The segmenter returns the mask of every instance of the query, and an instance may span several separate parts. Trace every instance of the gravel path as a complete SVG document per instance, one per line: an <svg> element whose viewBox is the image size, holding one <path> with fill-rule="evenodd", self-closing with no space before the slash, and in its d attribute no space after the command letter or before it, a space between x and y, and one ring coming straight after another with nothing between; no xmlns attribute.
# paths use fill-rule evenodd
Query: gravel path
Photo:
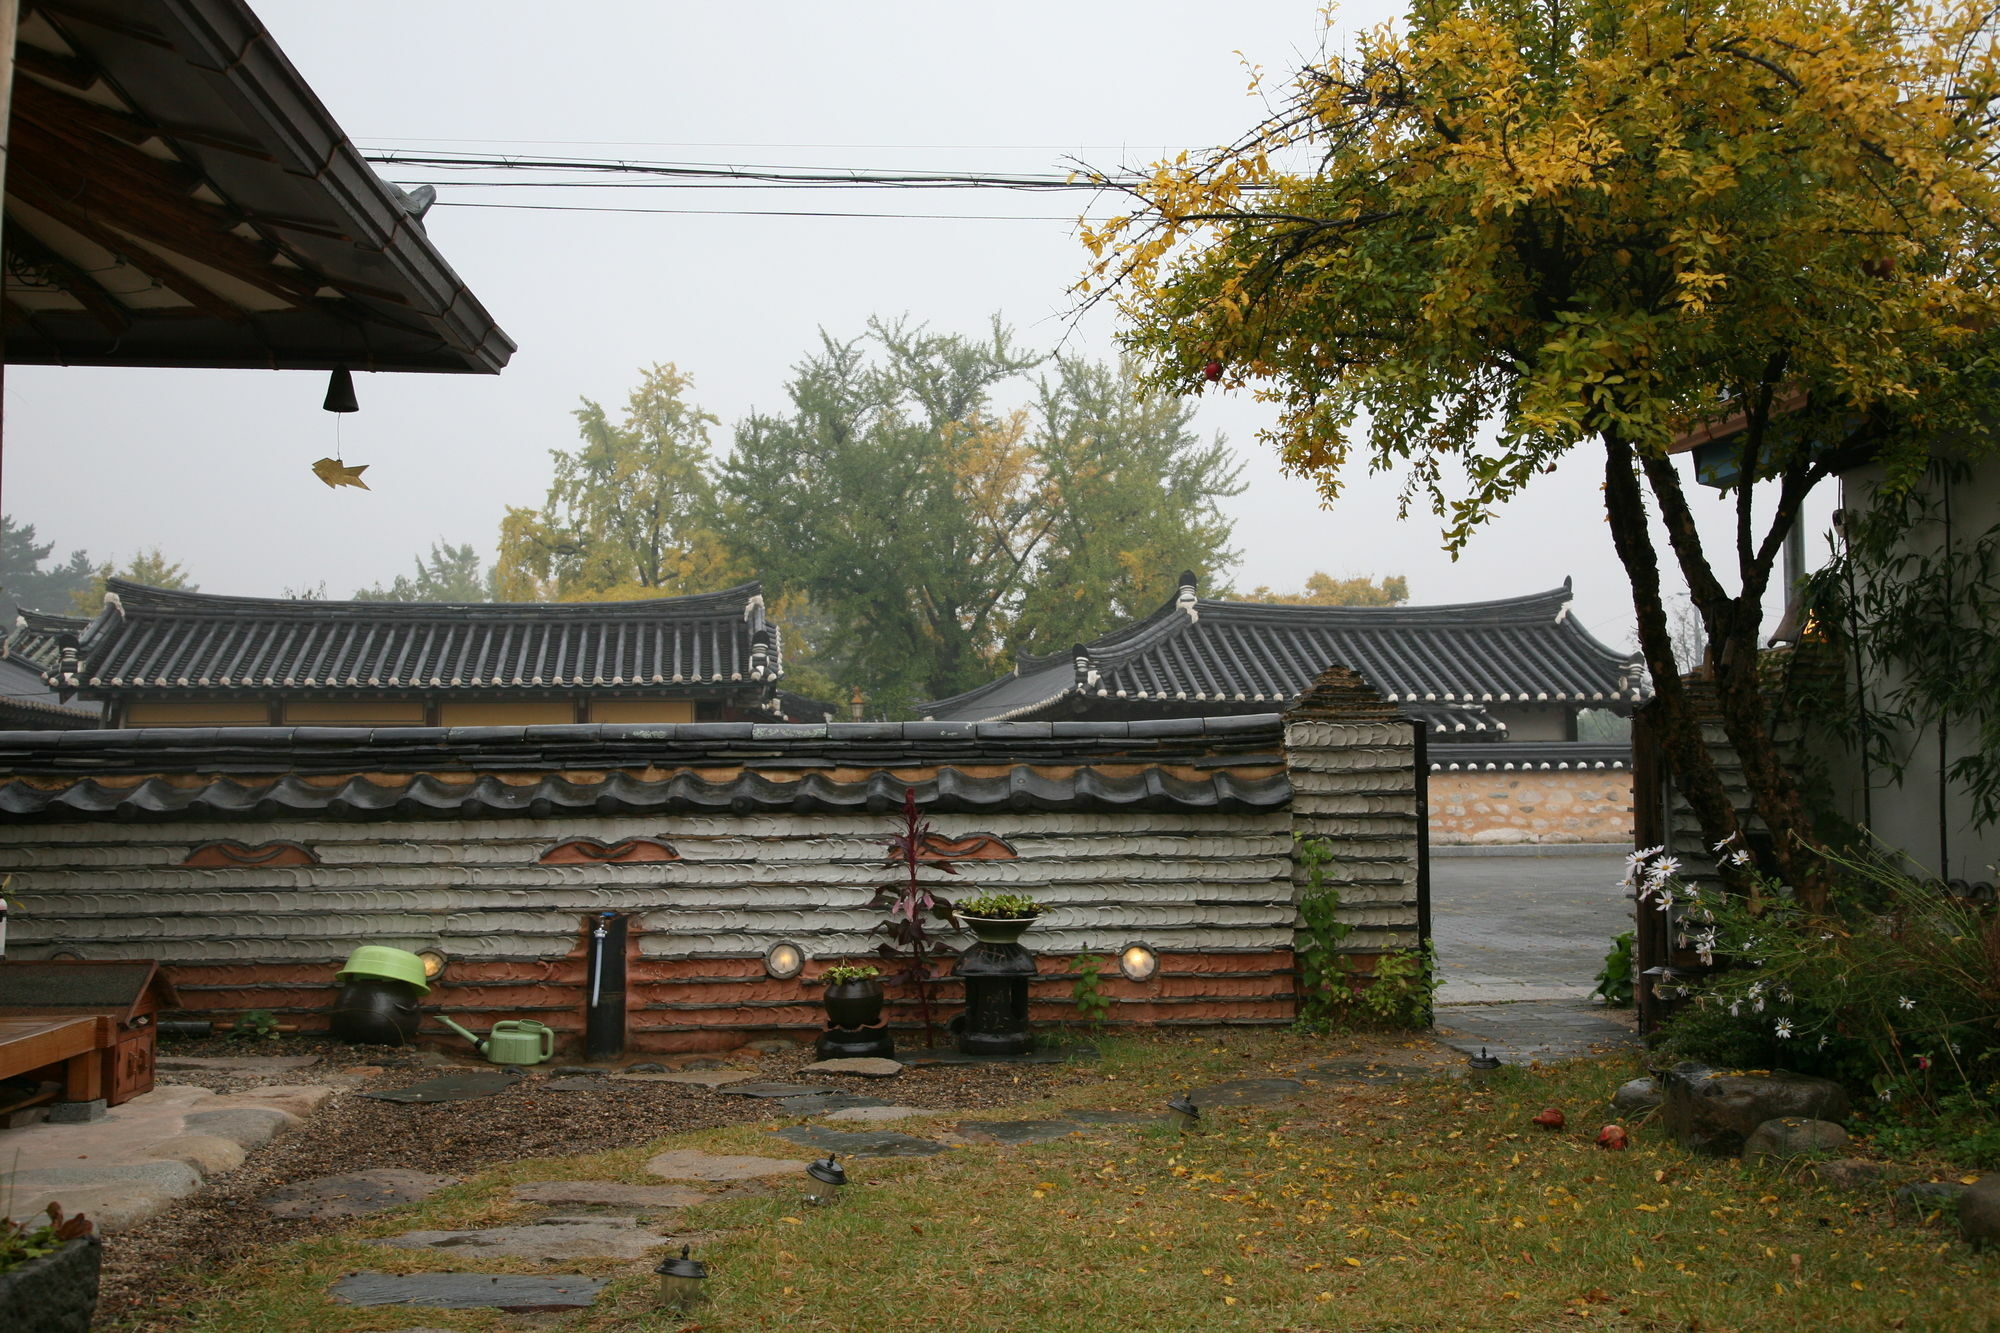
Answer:
<svg viewBox="0 0 2000 1333"><path fill-rule="evenodd" d="M174 1042L162 1055L321 1054L322 1064L269 1077L210 1071L163 1071L161 1082L194 1083L223 1092L272 1083L330 1082L341 1087L301 1127L253 1152L245 1164L145 1223L118 1233L107 1246L99 1324L136 1333L188 1329L180 1307L203 1290L215 1269L271 1247L340 1229L346 1222L275 1219L255 1202L282 1185L333 1174L388 1167L465 1177L502 1161L592 1153L641 1144L679 1133L769 1120L776 1112L770 1104L678 1083L604 1079L601 1088L567 1092L543 1091L549 1076L536 1074L498 1095L473 1101L407 1106L356 1095L362 1090L401 1086L440 1071L438 1056L422 1052L355 1048L329 1042L296 1039L258 1049ZM893 1079L821 1078L796 1072L815 1058L808 1048L765 1053L731 1052L727 1063L775 1080L809 1081L943 1111L985 1111L1094 1077L1075 1066L942 1066L910 1071Z"/></svg>

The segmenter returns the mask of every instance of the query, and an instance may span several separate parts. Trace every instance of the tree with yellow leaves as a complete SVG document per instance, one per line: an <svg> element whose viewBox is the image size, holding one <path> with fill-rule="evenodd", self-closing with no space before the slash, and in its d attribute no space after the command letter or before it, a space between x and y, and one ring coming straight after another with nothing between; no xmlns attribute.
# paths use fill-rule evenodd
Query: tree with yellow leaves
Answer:
<svg viewBox="0 0 2000 1333"><path fill-rule="evenodd" d="M643 369L640 385L629 396L623 424L614 426L602 405L586 399L576 413L583 445L574 451L550 450L555 475L542 509L510 507L501 522L499 558L493 574L500 600L610 601L714 591L741 576L718 540L709 428L718 420L687 399L693 381L670 363Z"/></svg>
<svg viewBox="0 0 2000 1333"><path fill-rule="evenodd" d="M1384 576L1378 581L1364 576L1337 579L1323 571L1314 571L1299 592L1278 592L1262 585L1242 596L1245 601L1289 605L1383 607L1402 605L1409 597L1407 576Z"/></svg>
<svg viewBox="0 0 2000 1333"><path fill-rule="evenodd" d="M1301 72L1273 115L1226 149L1162 165L1128 189L1137 207L1090 232L1090 291L1113 294L1130 317L1129 341L1162 387L1256 386L1282 409L1273 436L1286 464L1335 499L1350 465L1403 472L1406 502L1428 503L1455 552L1500 505L1581 447L1600 453L1610 534L1629 577L1667 755L1711 842L1735 835L1739 822L1706 746L1684 671L1705 667L1768 841L1766 865L1819 898L1806 810L1774 744L1755 676L1763 599L1786 536L1810 490L1853 458L1875 457L1907 485L1938 438L1986 439L1996 400L1991 327L1999 311L1993 10L1982 5L1869 0L1417 0L1404 24L1373 31ZM1709 549L1672 448L1705 428L1737 445L1733 540ZM1677 662L1662 599L1661 534L1707 632L1708 662Z"/></svg>

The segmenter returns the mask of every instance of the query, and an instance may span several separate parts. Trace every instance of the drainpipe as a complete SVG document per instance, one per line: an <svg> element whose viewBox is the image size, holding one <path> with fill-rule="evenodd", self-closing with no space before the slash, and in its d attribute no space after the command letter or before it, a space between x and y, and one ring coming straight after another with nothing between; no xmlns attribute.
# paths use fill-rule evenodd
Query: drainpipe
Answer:
<svg viewBox="0 0 2000 1333"><path fill-rule="evenodd" d="M585 1033L586 1057L593 1059L611 1058L623 1053L625 1037L626 942L627 920L623 913L603 912L596 917L591 930Z"/></svg>

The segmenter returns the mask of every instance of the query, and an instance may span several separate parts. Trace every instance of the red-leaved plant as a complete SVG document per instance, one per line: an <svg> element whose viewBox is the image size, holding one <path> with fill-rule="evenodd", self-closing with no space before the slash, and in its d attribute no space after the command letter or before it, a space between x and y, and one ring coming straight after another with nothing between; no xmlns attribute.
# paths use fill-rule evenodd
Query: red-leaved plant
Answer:
<svg viewBox="0 0 2000 1333"><path fill-rule="evenodd" d="M889 936L889 942L877 946L880 956L903 963L902 970L883 977L886 982L909 982L917 991L927 1045L936 1045L930 990L938 975L937 955L951 953L929 930L929 920L951 922L953 907L949 900L932 892L919 878L920 869L931 868L950 875L958 872L949 861L925 855L932 828L919 811L914 788L906 787L899 832L887 841L891 853L887 864L903 872L900 881L879 887L870 906L889 908L888 919L877 928Z"/></svg>

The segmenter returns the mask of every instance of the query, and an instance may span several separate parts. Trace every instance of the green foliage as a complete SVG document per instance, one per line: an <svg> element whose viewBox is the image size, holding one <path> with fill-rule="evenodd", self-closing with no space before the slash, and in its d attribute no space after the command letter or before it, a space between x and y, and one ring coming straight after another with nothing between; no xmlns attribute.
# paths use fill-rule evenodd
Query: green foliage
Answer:
<svg viewBox="0 0 2000 1333"><path fill-rule="evenodd" d="M959 899L956 909L958 916L997 919L1031 919L1039 916L1045 909L1030 896L1008 893L988 893Z"/></svg>
<svg viewBox="0 0 2000 1333"><path fill-rule="evenodd" d="M833 985L876 978L881 975L879 969L870 965L851 965L843 964L829 967L821 974L821 978L826 984Z"/></svg>
<svg viewBox="0 0 2000 1333"><path fill-rule="evenodd" d="M1635 932L1627 930L1615 936L1602 968L1596 978L1597 984L1592 994L1603 998L1607 1005L1613 1007L1630 1007L1634 1002L1634 965Z"/></svg>
<svg viewBox="0 0 2000 1333"><path fill-rule="evenodd" d="M1371 972L1359 969L1339 948L1354 928L1338 919L1340 900L1337 887L1327 882L1326 868L1333 856L1330 846L1321 839L1301 838L1295 842L1294 862L1305 871L1307 882L1298 901L1301 923L1295 956L1300 972L1297 1027L1310 1032L1345 1031L1371 1027L1420 1028L1428 1025L1437 982L1434 955L1428 942L1421 950L1401 950L1379 955Z"/></svg>
<svg viewBox="0 0 2000 1333"><path fill-rule="evenodd" d="M74 614L95 617L103 608L108 579L114 577L153 588L198 591L198 586L190 580L181 565L167 560L159 547L137 553L122 569L107 561L91 575L88 585L70 593Z"/></svg>
<svg viewBox="0 0 2000 1333"><path fill-rule="evenodd" d="M78 594L87 592L97 571L84 550L73 550L66 561L43 566L51 557L55 544L37 542L34 525L17 526L10 515L0 515L0 598L4 598L5 618L10 626L19 608L53 614L71 614Z"/></svg>
<svg viewBox="0 0 2000 1333"><path fill-rule="evenodd" d="M1110 1011L1110 1002L1103 992L1101 983L1106 960L1096 955L1085 953L1072 960L1071 969L1078 974L1072 985L1071 995L1078 1021L1088 1025L1094 1031L1100 1030Z"/></svg>
<svg viewBox="0 0 2000 1333"><path fill-rule="evenodd" d="M359 601L474 603L494 601L498 567L482 570L482 558L471 543L456 546L446 543L433 543L428 557L413 557L413 575L398 575L386 590L380 584L354 592L353 599Z"/></svg>
<svg viewBox="0 0 2000 1333"><path fill-rule="evenodd" d="M555 474L542 509L510 508L501 525L499 558L493 574L496 595L506 600L613 600L717 591L742 573L729 562L716 533L717 515L709 429L718 419L687 400L693 381L670 363L644 369L641 383L630 395L622 425L613 425L601 404L586 399L576 413L583 445L574 451L550 450Z"/></svg>
<svg viewBox="0 0 2000 1333"><path fill-rule="evenodd" d="M69 1241L90 1234L94 1225L82 1214L67 1219L58 1203L49 1203L46 1211L49 1221L32 1226L25 1221L17 1221L0 1212L0 1274L53 1252Z"/></svg>
<svg viewBox="0 0 2000 1333"><path fill-rule="evenodd" d="M1282 594L1262 585L1243 596L1244 601L1291 605L1388 607L1404 604L1409 598L1408 579L1404 576L1383 576L1379 582L1366 577L1336 579L1320 570L1308 576L1302 591Z"/></svg>
<svg viewBox="0 0 2000 1333"><path fill-rule="evenodd" d="M2000 1103L2000 916L1871 857L1829 857L1835 876L1826 912L1810 911L1787 886L1759 875L1757 893L1745 898L1686 883L1671 873L1646 877L1641 890L1652 907L1666 902L1677 944L1723 966L1691 988L1694 1002L1670 1023L1666 1044L1673 1055L1744 1067L1780 1067L1837 1079L1862 1098L1884 1122L1930 1123L1948 1108Z"/></svg>
<svg viewBox="0 0 2000 1333"><path fill-rule="evenodd" d="M859 685L876 716L891 716L990 679L1005 648L1062 649L1102 631L1114 618L1149 612L1169 596L1182 568L1210 574L1234 559L1218 500L1237 491L1235 468L1220 441L1203 446L1189 431L1190 409L1172 395L1140 391L1127 372L1060 357L1027 406L1011 408L1001 398L1043 360L1021 350L998 322L985 337L969 337L877 320L859 338L832 339L793 368L787 412L753 414L737 425L735 450L720 471L721 532L738 562L761 572L773 597L807 598L815 614L812 656L841 689Z"/></svg>
<svg viewBox="0 0 2000 1333"><path fill-rule="evenodd" d="M232 1039L246 1041L272 1041L281 1038L278 1019L269 1009L251 1009L238 1012L230 1033Z"/></svg>

